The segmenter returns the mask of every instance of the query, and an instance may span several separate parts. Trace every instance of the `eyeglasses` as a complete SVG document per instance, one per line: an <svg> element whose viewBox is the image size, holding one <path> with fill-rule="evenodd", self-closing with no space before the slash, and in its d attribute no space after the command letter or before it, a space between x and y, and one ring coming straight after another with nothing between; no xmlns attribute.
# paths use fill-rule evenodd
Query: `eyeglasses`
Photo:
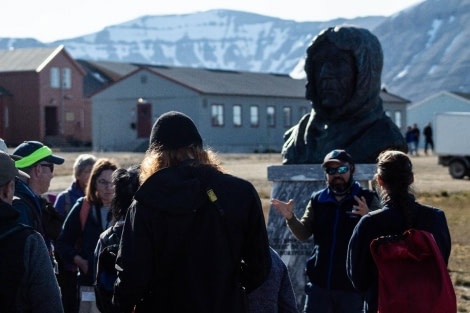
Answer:
<svg viewBox="0 0 470 313"><path fill-rule="evenodd" d="M349 166L345 165L344 165L337 168L325 168L325 172L329 175L333 175L337 173L340 174L344 174L348 172L349 170Z"/></svg>
<svg viewBox="0 0 470 313"><path fill-rule="evenodd" d="M113 183L104 179L100 179L96 182L99 184L105 187L113 187Z"/></svg>
<svg viewBox="0 0 470 313"><path fill-rule="evenodd" d="M42 164L38 164L43 167L48 167L50 170L52 174L54 170L54 164L46 163L40 163Z"/></svg>

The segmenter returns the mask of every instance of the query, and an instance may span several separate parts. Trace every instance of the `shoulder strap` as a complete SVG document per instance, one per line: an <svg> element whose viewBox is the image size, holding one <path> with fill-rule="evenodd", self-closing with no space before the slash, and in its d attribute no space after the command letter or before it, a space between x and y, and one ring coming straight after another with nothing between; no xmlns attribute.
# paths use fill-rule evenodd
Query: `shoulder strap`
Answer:
<svg viewBox="0 0 470 313"><path fill-rule="evenodd" d="M72 206L70 193L69 192L65 192L64 197L65 202L64 209L65 213L68 214L71 209Z"/></svg>
<svg viewBox="0 0 470 313"><path fill-rule="evenodd" d="M225 216L225 213L219 202L217 197L214 191L211 187L206 184L207 183L204 179L199 179L202 184L205 190L209 200L215 207L219 213L221 221L224 225L224 226L226 237L230 245L229 249L233 257L234 257L233 246L232 238L231 237Z"/></svg>
<svg viewBox="0 0 470 313"><path fill-rule="evenodd" d="M80 211L80 215L81 229L83 232L85 225L90 209L91 206L89 202L86 198L84 198Z"/></svg>

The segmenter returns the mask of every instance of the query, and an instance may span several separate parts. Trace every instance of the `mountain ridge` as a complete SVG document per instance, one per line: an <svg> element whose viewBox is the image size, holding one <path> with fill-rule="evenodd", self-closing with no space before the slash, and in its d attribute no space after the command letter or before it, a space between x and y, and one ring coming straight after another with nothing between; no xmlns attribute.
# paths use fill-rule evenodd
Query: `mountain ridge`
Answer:
<svg viewBox="0 0 470 313"><path fill-rule="evenodd" d="M45 44L31 39L0 38L0 49L19 48L25 45L51 46L63 44L74 59L80 59L161 65L288 74L298 79L305 76L302 65L306 49L317 33L328 27L348 24L367 28L379 38L384 51L384 69L382 75L382 83L391 92L412 101L418 101L440 91L470 92L470 60L466 53L466 44L470 39L470 0L427 0L388 17L372 16L350 19L337 19L321 22L298 22L241 11L225 10L212 10L190 14L172 15L144 16L118 24L108 26L98 32Z"/></svg>

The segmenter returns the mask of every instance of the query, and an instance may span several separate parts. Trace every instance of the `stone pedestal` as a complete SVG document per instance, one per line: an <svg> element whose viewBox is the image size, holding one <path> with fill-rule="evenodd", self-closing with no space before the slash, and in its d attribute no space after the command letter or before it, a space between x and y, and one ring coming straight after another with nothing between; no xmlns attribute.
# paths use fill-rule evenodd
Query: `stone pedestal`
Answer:
<svg viewBox="0 0 470 313"><path fill-rule="evenodd" d="M268 180L273 182L271 198L276 198L286 202L290 199L294 199L294 212L297 217L301 218L313 192L320 190L326 187L325 176L320 164L297 164L295 165L288 165L272 166L268 167ZM304 242L298 241L291 233L287 226L284 218L271 207L269 212L267 228L270 244L279 254L289 270L299 309L301 312L305 299L305 292L304 288L308 278L305 273L305 269L306 261L312 253L313 243L313 237ZM364 186L370 189L370 182L372 179L376 168L375 164L356 164L354 178Z"/></svg>

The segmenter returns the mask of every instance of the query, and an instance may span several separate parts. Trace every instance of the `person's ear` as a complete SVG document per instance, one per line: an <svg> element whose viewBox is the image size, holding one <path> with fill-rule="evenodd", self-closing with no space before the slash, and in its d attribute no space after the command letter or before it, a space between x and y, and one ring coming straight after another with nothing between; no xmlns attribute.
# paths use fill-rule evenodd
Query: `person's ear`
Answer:
<svg viewBox="0 0 470 313"><path fill-rule="evenodd" d="M33 176L39 176L41 171L42 171L42 166L39 164L35 164L31 169L30 174L29 172L30 177Z"/></svg>
<svg viewBox="0 0 470 313"><path fill-rule="evenodd" d="M15 180L12 180L0 187L0 197L3 201L11 204L11 202L13 198L15 190Z"/></svg>
<svg viewBox="0 0 470 313"><path fill-rule="evenodd" d="M381 187L384 186L384 183L380 175L377 174L376 178L377 182Z"/></svg>
<svg viewBox="0 0 470 313"><path fill-rule="evenodd" d="M9 183L8 183L4 184L4 185L0 187L0 198L5 201L6 197L7 199L8 191L9 187L10 189Z"/></svg>
<svg viewBox="0 0 470 313"><path fill-rule="evenodd" d="M355 171L355 166L351 164L350 166L350 170L352 176L353 175Z"/></svg>
<svg viewBox="0 0 470 313"><path fill-rule="evenodd" d="M13 200L14 194L15 194L16 182L17 181L14 180L10 181L9 186L9 190L10 194L9 196L11 201Z"/></svg>

